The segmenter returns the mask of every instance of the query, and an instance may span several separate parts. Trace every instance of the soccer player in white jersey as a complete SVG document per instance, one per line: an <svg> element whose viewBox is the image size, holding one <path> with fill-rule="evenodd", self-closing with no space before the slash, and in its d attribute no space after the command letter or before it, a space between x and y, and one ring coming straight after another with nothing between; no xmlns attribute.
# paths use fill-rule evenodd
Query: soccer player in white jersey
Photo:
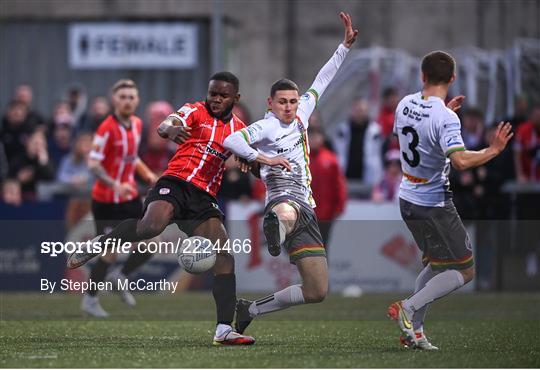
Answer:
<svg viewBox="0 0 540 370"><path fill-rule="evenodd" d="M404 345L413 348L434 350L438 348L430 344L423 332L424 319L428 305L435 300L443 297L472 280L474 273L474 263L470 240L452 201L448 177L451 165L457 170L464 170L482 165L501 153L512 136L510 124L501 122L497 128L495 139L489 147L479 151L466 150L460 133L461 123L455 112L444 104L450 84L455 80L455 61L447 52L435 51L424 56L421 66L423 91L404 97L400 102L395 112L394 134L398 136L401 154L403 175L399 193L401 214L423 255L424 268L416 280L414 293L406 299L391 304L388 308L389 317L396 320L403 334L401 340ZM454 102L454 109L458 109L459 102Z"/></svg>
<svg viewBox="0 0 540 370"><path fill-rule="evenodd" d="M251 162L258 162L260 166L260 175L267 189L265 216L263 226L270 254L276 256L280 254L282 245L287 251L291 262L297 266L302 279L302 284L291 286L254 302L239 300L237 305L236 330L242 334L254 317L300 304L322 302L326 296L328 288L328 277L326 255L317 220L313 210L315 206L310 186L311 176L309 169L309 146L307 140L308 120L316 106L318 100L332 80L358 34L358 30L353 30L350 15L340 12L345 32L344 39L328 62L322 67L309 90L300 97L298 87L292 80L282 79L273 84L268 102L271 109L262 120L258 121L228 137L224 143L225 147L239 157Z"/></svg>

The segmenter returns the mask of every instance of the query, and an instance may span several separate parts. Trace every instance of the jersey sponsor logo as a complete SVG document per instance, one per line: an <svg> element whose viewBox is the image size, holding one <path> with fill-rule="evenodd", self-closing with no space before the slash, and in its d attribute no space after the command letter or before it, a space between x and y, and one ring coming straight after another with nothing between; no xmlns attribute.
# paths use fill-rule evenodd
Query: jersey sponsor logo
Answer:
<svg viewBox="0 0 540 370"><path fill-rule="evenodd" d="M290 135L291 134L286 134L282 136L281 136L276 139L276 142L279 141L284 138Z"/></svg>
<svg viewBox="0 0 540 370"><path fill-rule="evenodd" d="M453 127L460 128L460 123L458 122L453 122L451 123L446 123L442 126L445 128L451 128Z"/></svg>
<svg viewBox="0 0 540 370"><path fill-rule="evenodd" d="M217 157L225 161L229 158L226 155L211 147L209 145L205 146L199 143L195 145L198 152L202 154L203 154L207 153Z"/></svg>
<svg viewBox="0 0 540 370"><path fill-rule="evenodd" d="M286 148L281 148L277 150L277 154L281 154L287 152L293 151L295 149L304 142L304 138L305 137L301 136L300 137L296 143L294 143L292 147Z"/></svg>
<svg viewBox="0 0 540 370"><path fill-rule="evenodd" d="M306 93L304 94L300 97L301 102L302 101L310 100L308 99L310 98L308 93Z"/></svg>
<svg viewBox="0 0 540 370"><path fill-rule="evenodd" d="M170 188L160 188L159 190L159 194L162 195L166 195L170 193Z"/></svg>
<svg viewBox="0 0 540 370"><path fill-rule="evenodd" d="M204 122L200 124L200 128L201 127L209 129L213 129L213 125L206 122Z"/></svg>
<svg viewBox="0 0 540 370"><path fill-rule="evenodd" d="M446 144L448 147L458 145L462 145L462 142L459 136L460 135L453 135L445 138L446 140Z"/></svg>
<svg viewBox="0 0 540 370"><path fill-rule="evenodd" d="M206 146L206 152L220 158L225 161L226 159L227 161L228 157L222 153L215 149L209 146Z"/></svg>

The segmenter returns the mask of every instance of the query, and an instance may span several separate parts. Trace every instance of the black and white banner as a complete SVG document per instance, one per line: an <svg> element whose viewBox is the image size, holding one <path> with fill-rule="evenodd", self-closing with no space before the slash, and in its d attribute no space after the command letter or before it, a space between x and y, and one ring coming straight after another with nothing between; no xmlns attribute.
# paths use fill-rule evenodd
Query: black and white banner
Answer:
<svg viewBox="0 0 540 370"><path fill-rule="evenodd" d="M128 68L142 69L155 68L194 68L197 63L197 43L198 33L196 24L178 23L75 23L70 25L68 36L68 55L70 67L76 69L86 68L91 69L105 69Z"/></svg>

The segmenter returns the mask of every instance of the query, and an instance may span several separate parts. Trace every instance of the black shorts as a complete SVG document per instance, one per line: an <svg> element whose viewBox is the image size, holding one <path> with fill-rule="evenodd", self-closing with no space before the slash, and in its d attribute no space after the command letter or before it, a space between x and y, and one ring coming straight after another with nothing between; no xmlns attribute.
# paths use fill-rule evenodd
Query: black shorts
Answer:
<svg viewBox="0 0 540 370"><path fill-rule="evenodd" d="M144 204L144 212L152 201L163 200L172 204L174 208L174 214L171 223L176 223L181 230L185 232L188 236L192 236L195 229L202 223L210 218L218 218L223 221L224 216L218 206L217 201L213 196L192 184L181 179L171 176L163 176L157 182L149 191Z"/></svg>
<svg viewBox="0 0 540 370"><path fill-rule="evenodd" d="M138 197L130 201L119 203L106 203L97 201L92 198L92 211L96 228L97 235L108 233L110 231L119 223L127 219L133 218L138 219L142 216L142 200Z"/></svg>
<svg viewBox="0 0 540 370"><path fill-rule="evenodd" d="M427 207L414 204L403 199L400 199L400 208L402 216L413 236L418 246L423 253L423 260L424 264L429 263L434 270L456 269L459 270L470 268L474 265L474 261L470 239L453 203L449 200L446 205L442 207Z"/></svg>

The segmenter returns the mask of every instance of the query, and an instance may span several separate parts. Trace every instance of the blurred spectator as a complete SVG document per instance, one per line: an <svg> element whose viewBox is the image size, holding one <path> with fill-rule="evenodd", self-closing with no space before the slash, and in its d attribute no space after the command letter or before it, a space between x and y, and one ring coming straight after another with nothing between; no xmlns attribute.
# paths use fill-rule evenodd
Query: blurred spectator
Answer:
<svg viewBox="0 0 540 370"><path fill-rule="evenodd" d="M25 103L13 100L9 105L6 113L2 119L0 137L3 144L6 156L8 161L11 162L16 158L21 156L24 151L25 142L29 135L38 127L33 123L27 120L28 116L28 109Z"/></svg>
<svg viewBox="0 0 540 370"><path fill-rule="evenodd" d="M384 90L382 98L382 104L378 119L378 123L381 125L383 138L386 138L392 134L393 130L395 111L399 102L397 91L393 87L389 87Z"/></svg>
<svg viewBox="0 0 540 370"><path fill-rule="evenodd" d="M372 193L372 201L379 203L380 202L397 201L398 199L399 187L402 179L402 175L400 158L400 154L399 150L389 150L385 156L385 166L383 178L379 183L374 186Z"/></svg>
<svg viewBox="0 0 540 370"><path fill-rule="evenodd" d="M34 126L43 124L44 122L43 116L38 112L34 110L32 106L33 100L33 91L30 85L20 85L15 88L14 97L13 99L26 105L28 113L27 114L27 121Z"/></svg>
<svg viewBox="0 0 540 370"><path fill-rule="evenodd" d="M83 115L77 125L77 131L80 132L82 131L95 132L100 124L101 124L110 113L111 108L108 101L106 97L100 96L96 96L92 101L88 112Z"/></svg>
<svg viewBox="0 0 540 370"><path fill-rule="evenodd" d="M528 121L521 124L517 130L514 148L514 161L516 168L516 177L520 183L532 182L536 183L540 183L540 105L536 105L531 112ZM540 252L540 239L537 227L537 223L528 220L539 220L540 197L540 193L520 193L517 198L517 216L520 221L520 230L518 234L521 238L517 244L520 245L526 254L526 274L531 277L538 275L539 269L538 256Z"/></svg>
<svg viewBox="0 0 540 370"><path fill-rule="evenodd" d="M506 182L511 181L515 178L514 173L513 153L508 147L500 154L482 166L475 168L475 184L476 182L474 193L479 200L479 218L484 219L508 219L510 212L509 207L510 203L501 192L501 188ZM491 145L494 139L497 128L496 123L485 130L483 148Z"/></svg>
<svg viewBox="0 0 540 370"><path fill-rule="evenodd" d="M68 104L65 102L61 102L56 105L51 123L50 122L49 149L49 153L52 161L57 167L62 159L70 152L74 128L74 119Z"/></svg>
<svg viewBox="0 0 540 370"><path fill-rule="evenodd" d="M515 131L521 124L527 120L528 116L529 103L527 97L524 95L520 95L515 98L514 105L514 116L504 120L506 122L510 122Z"/></svg>
<svg viewBox="0 0 540 370"><path fill-rule="evenodd" d="M11 163L10 170L10 176L15 178L20 182L23 195L23 199L31 200L35 200L37 182L51 180L54 178L54 168L49 159L47 148L47 144L44 133L40 130L36 130L26 141L25 150L22 156L17 158Z"/></svg>
<svg viewBox="0 0 540 370"><path fill-rule="evenodd" d="M159 125L174 109L167 101L157 101L149 103L146 110L148 121L148 130L146 135L146 141L144 149L142 152L141 158L147 165L150 169L156 173L161 174L167 167L168 162L176 146L176 144L170 141L163 140L157 133L157 128Z"/></svg>
<svg viewBox="0 0 540 370"><path fill-rule="evenodd" d="M382 145L381 126L376 122L370 121L368 113L368 103L366 99L361 98L354 101L351 108L350 116L348 120L339 124L337 127L334 139L334 148L338 157L341 166L344 170L347 179L351 179L360 180L364 183L372 185L378 182L382 175Z"/></svg>
<svg viewBox="0 0 540 370"><path fill-rule="evenodd" d="M16 179L8 178L2 184L2 202L14 206L20 206L22 202L21 188L19 183Z"/></svg>
<svg viewBox="0 0 540 370"><path fill-rule="evenodd" d="M312 176L311 188L316 205L315 212L318 219L321 233L325 245L328 250L331 229L334 221L344 210L347 197L346 179L339 165L336 155L325 146L325 137L323 129L318 123L317 113L310 116L316 119L309 119L308 133L310 150L310 169Z"/></svg>
<svg viewBox="0 0 540 370"><path fill-rule="evenodd" d="M66 100L68 104L70 110L72 114L73 122L74 126L75 124L79 125L82 118L86 112L88 99L85 88L79 85L74 85L69 87L66 94Z"/></svg>
<svg viewBox="0 0 540 370"><path fill-rule="evenodd" d="M520 125L517 131L514 145L516 176L519 182L524 182L531 181L536 182L540 182L540 105L533 108L529 117L529 120Z"/></svg>
<svg viewBox="0 0 540 370"><path fill-rule="evenodd" d="M469 108L464 112L462 122L462 135L465 146L468 150L478 150L482 148L484 135L484 127L485 127L483 114L481 110L476 108Z"/></svg>
<svg viewBox="0 0 540 370"><path fill-rule="evenodd" d="M92 148L92 134L88 133L82 133L77 136L71 153L62 159L57 175L57 180L58 182L72 186L77 191L89 190L92 183L93 176L88 167L87 162L88 156Z"/></svg>

